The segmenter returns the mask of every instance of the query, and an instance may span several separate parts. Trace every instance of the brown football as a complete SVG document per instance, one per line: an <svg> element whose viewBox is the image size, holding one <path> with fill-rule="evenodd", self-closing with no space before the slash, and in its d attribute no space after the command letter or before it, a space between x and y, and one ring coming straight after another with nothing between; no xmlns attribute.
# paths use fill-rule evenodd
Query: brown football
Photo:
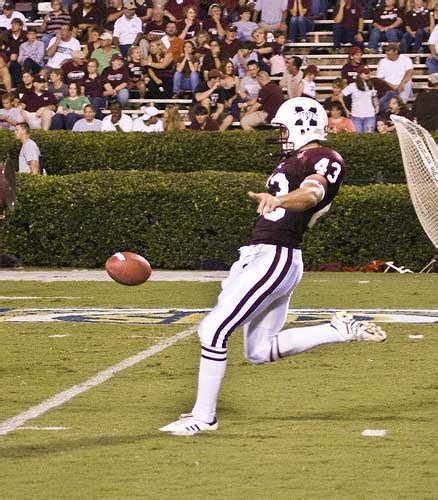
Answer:
<svg viewBox="0 0 438 500"><path fill-rule="evenodd" d="M118 252L108 258L105 264L105 268L110 277L118 283L128 286L140 285L148 280L152 271L150 264L145 258L135 253L127 251L122 252Z"/></svg>

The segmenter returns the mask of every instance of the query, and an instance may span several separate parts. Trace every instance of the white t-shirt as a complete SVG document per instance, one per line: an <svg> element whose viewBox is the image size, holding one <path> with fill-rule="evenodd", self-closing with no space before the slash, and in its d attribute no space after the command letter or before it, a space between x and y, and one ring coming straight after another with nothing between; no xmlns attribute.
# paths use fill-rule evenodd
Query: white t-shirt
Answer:
<svg viewBox="0 0 438 500"><path fill-rule="evenodd" d="M65 60L72 58L72 53L75 51L80 51L81 47L80 43L76 38L72 38L67 42L61 40L54 55L47 60L47 66L57 69L61 68L61 63ZM56 36L49 41L48 49L53 46L56 42Z"/></svg>
<svg viewBox="0 0 438 500"><path fill-rule="evenodd" d="M139 17L135 15L132 19L128 20L125 15L123 15L115 22L114 27L113 37L117 37L119 39L120 45L124 45L133 44L139 32L142 32L142 22Z"/></svg>
<svg viewBox="0 0 438 500"><path fill-rule="evenodd" d="M132 126L133 122L130 116L122 113L121 118L117 124L113 124L111 120L111 115L106 116L102 121L102 125L101 132L110 131L117 131L115 125L119 125L119 126L123 132L132 132Z"/></svg>
<svg viewBox="0 0 438 500"><path fill-rule="evenodd" d="M163 132L164 128L162 120L160 119L154 124L149 125L149 126L144 123L143 117L140 117L135 120L134 119L132 130L134 132L148 132L146 133L155 132Z"/></svg>
<svg viewBox="0 0 438 500"><path fill-rule="evenodd" d="M75 123L72 130L74 132L96 132L101 131L102 125L102 121L95 118L92 122L88 122L84 117L76 122Z"/></svg>
<svg viewBox="0 0 438 500"><path fill-rule="evenodd" d="M257 0L257 3L255 7L256 10L261 12L261 21L269 25L274 25L280 23L282 20L282 15L283 11L287 10L288 6L288 0Z"/></svg>
<svg viewBox="0 0 438 500"><path fill-rule="evenodd" d="M309 81L305 78L303 78L302 81L303 85L303 89L302 93L306 96L313 98L316 98L316 85L315 81Z"/></svg>
<svg viewBox="0 0 438 500"><path fill-rule="evenodd" d="M40 151L36 143L32 139L28 139L22 146L19 155L19 173L31 173L30 165L31 161L38 161L39 163L40 157Z"/></svg>
<svg viewBox="0 0 438 500"><path fill-rule="evenodd" d="M341 91L344 96L352 95L352 108L351 113L353 117L366 118L375 116L375 110L373 104L372 99L376 94L376 90L367 90L363 91L359 90L355 82L353 82Z"/></svg>
<svg viewBox="0 0 438 500"><path fill-rule="evenodd" d="M377 68L376 77L383 79L389 83L393 85L399 85L407 71L413 69L413 64L411 59L408 55L400 54L397 60L393 61L386 57L382 59L379 63Z"/></svg>
<svg viewBox="0 0 438 500"><path fill-rule="evenodd" d="M438 54L438 25L436 25L432 31L428 40L428 44L430 45L434 45L436 53Z"/></svg>
<svg viewBox="0 0 438 500"><path fill-rule="evenodd" d="M16 11L13 11L13 12L10 18L9 18L4 14L0 15L0 28L5 28L9 30L11 29L11 24L13 19L20 19L23 23L23 29L26 30L26 19L24 15L20 12Z"/></svg>

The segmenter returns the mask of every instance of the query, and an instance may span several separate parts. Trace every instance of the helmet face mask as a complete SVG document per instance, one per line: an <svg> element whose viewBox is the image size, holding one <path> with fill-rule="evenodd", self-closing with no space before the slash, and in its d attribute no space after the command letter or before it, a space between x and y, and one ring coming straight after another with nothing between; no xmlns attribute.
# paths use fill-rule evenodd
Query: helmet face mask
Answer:
<svg viewBox="0 0 438 500"><path fill-rule="evenodd" d="M293 152L297 151L305 145L311 142L326 140L327 133L328 119L327 114L322 105L313 99L302 97L287 100L281 105L271 123L276 124L280 126L280 142L283 155L289 155Z"/></svg>

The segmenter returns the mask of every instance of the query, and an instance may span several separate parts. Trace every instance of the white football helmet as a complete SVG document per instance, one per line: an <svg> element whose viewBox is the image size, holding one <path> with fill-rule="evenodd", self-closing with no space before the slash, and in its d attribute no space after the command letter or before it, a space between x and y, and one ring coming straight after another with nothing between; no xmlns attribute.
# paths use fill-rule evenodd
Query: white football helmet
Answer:
<svg viewBox="0 0 438 500"><path fill-rule="evenodd" d="M326 140L327 136L328 117L326 111L320 103L313 99L305 97L296 97L286 101L281 105L271 123L280 125L280 128L282 153L286 154L298 150L303 146L313 141L321 141Z"/></svg>

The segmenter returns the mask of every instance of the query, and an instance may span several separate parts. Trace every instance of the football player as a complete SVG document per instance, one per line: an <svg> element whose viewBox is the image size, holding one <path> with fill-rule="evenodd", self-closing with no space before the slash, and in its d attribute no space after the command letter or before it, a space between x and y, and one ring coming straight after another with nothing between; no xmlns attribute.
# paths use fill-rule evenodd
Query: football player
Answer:
<svg viewBox="0 0 438 500"><path fill-rule="evenodd" d="M301 97L288 100L281 106L272 122L280 126L281 160L267 181L268 193L247 193L257 204L258 217L250 244L240 249L240 259L231 266L229 277L222 283L222 291L214 308L200 323L198 332L201 344L201 354L197 398L191 413L181 415L180 419L159 429L175 435L191 435L201 431L217 430L216 405L227 362L227 346L230 335L238 326L243 326L245 354L249 361L256 364L269 363L325 344L358 341L383 342L386 338L385 332L375 324L356 320L345 312L335 314L329 323L309 327L281 330L285 322L291 295L301 280L303 271L301 245L305 231L322 215L327 212L341 185L345 172L344 161L338 153L322 144L326 139L328 119L324 109L316 100Z"/></svg>

